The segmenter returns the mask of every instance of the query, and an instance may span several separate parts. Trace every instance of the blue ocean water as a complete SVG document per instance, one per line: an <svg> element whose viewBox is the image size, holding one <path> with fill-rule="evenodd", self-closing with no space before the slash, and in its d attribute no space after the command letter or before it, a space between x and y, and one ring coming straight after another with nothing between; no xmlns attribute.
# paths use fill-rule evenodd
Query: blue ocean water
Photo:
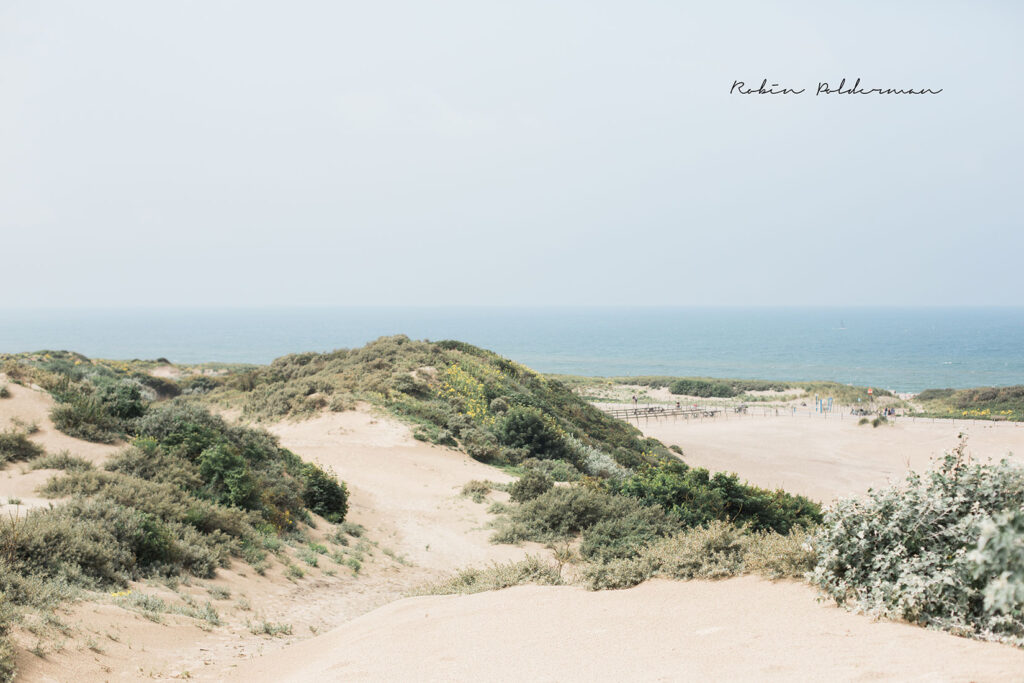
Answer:
<svg viewBox="0 0 1024 683"><path fill-rule="evenodd" d="M608 376L653 374L797 380L820 379L875 386L903 392L929 388L1024 384L1024 308L323 308L256 309L0 311L0 352L63 348L103 358L167 358L177 363L210 361L264 363L287 353L357 347L379 336L400 333L419 339L457 339L488 348L542 372Z"/></svg>

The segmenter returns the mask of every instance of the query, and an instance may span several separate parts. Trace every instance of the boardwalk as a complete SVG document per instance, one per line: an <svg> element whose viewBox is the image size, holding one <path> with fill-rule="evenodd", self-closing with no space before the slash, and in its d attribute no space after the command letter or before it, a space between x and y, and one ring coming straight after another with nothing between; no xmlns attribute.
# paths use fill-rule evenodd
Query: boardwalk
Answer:
<svg viewBox="0 0 1024 683"><path fill-rule="evenodd" d="M598 404L594 405L612 417L628 421L633 420L657 418L680 417L687 418L711 418L725 411L722 407L686 407L676 408L669 406L645 406L633 408L605 408ZM734 411L739 412L746 407L736 407Z"/></svg>

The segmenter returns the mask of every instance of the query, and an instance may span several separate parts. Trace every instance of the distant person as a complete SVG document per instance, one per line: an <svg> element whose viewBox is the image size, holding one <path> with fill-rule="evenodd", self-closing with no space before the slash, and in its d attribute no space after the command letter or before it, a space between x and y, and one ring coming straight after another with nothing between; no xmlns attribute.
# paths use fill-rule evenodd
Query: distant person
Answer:
<svg viewBox="0 0 1024 683"><path fill-rule="evenodd" d="M677 400L675 406L676 410L678 410L681 408L681 404L679 400Z"/></svg>
<svg viewBox="0 0 1024 683"><path fill-rule="evenodd" d="M638 406L638 397L634 394L632 398L634 405L635 410Z"/></svg>

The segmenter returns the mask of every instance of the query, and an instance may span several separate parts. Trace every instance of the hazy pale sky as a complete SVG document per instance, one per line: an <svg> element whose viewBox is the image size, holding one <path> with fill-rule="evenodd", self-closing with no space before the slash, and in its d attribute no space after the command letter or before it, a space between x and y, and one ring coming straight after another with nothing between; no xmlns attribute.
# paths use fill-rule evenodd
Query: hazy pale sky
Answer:
<svg viewBox="0 0 1024 683"><path fill-rule="evenodd" d="M0 25L0 307L368 304L1019 304L1022 300L1024 122L1024 11L1020 2L481 2L277 2L204 0L191 2L1 0ZM935 96L814 96L817 82L859 78L866 87L944 89ZM799 96L729 95L734 78L755 86L763 80L809 91Z"/></svg>

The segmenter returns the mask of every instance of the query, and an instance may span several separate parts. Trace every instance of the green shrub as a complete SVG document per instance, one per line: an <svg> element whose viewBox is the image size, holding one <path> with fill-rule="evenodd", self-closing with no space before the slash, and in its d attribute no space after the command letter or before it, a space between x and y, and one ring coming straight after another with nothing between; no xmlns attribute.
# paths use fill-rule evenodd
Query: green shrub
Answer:
<svg viewBox="0 0 1024 683"><path fill-rule="evenodd" d="M228 444L221 443L207 448L199 456L199 472L204 482L204 492L216 502L246 509L254 509L258 501L256 480L250 473L248 464L237 449Z"/></svg>
<svg viewBox="0 0 1024 683"><path fill-rule="evenodd" d="M124 381L113 384L106 385L98 389L96 396L106 413L115 419L124 421L143 416L146 409L146 403L143 399L140 387L137 383Z"/></svg>
<svg viewBox="0 0 1024 683"><path fill-rule="evenodd" d="M44 455L33 460L30 467L34 470L41 469L57 469L69 471L82 471L95 469L94 465L89 461L83 458L71 455L68 451L63 451L59 453Z"/></svg>
<svg viewBox="0 0 1024 683"><path fill-rule="evenodd" d="M732 398L740 393L730 385L722 382L694 379L680 379L669 384L669 390L672 394L702 397Z"/></svg>
<svg viewBox="0 0 1024 683"><path fill-rule="evenodd" d="M622 478L630 475L630 470L622 466L610 455L593 446L587 444L571 435L565 435L565 441L568 447L574 454L573 461L577 463L582 471L591 476L603 478Z"/></svg>
<svg viewBox="0 0 1024 683"><path fill-rule="evenodd" d="M606 487L611 491L634 498L647 505L659 505L684 527L703 526L715 520L747 524L755 531L770 530L785 534L796 525L807 526L817 524L821 519L820 506L802 496L792 495L780 490L770 491L739 482L736 474L716 473L712 475L704 468L689 468L680 461L663 466L647 468L623 480L609 480Z"/></svg>
<svg viewBox="0 0 1024 683"><path fill-rule="evenodd" d="M46 452L43 448L29 439L26 432L14 429L8 429L0 432L0 464L7 462L29 460L41 456Z"/></svg>
<svg viewBox="0 0 1024 683"><path fill-rule="evenodd" d="M1019 549L1023 537L1019 533L1019 512L1024 493L1024 469L1007 461L997 464L972 464L964 458L964 442L927 474L910 473L902 486L871 491L865 499L840 500L826 513L823 526L813 541L819 558L812 581L840 604L849 604L880 615L978 637L1024 643L1024 628L1019 597Z"/></svg>
<svg viewBox="0 0 1024 683"><path fill-rule="evenodd" d="M213 378L205 375L189 375L178 381L180 393L188 395L196 395L208 393L220 386L220 382Z"/></svg>
<svg viewBox="0 0 1024 683"><path fill-rule="evenodd" d="M580 486L554 487L545 493L514 508L505 522L500 526L494 538L495 542L514 543L522 540L547 541L562 539L579 534L603 520L621 516L637 509L637 503L627 498Z"/></svg>
<svg viewBox="0 0 1024 683"><path fill-rule="evenodd" d="M11 394L10 390L7 384L3 384L5 385L0 385L0 399L10 398ZM2 676L0 676L0 680L3 680Z"/></svg>
<svg viewBox="0 0 1024 683"><path fill-rule="evenodd" d="M348 497L347 487L343 482L339 482L333 472L324 470L314 464L306 464L303 471L303 479L304 483L303 498L306 506L313 512L320 515L332 523L339 523L343 521L348 509L347 501Z"/></svg>
<svg viewBox="0 0 1024 683"><path fill-rule="evenodd" d="M124 436L124 425L107 413L99 399L94 396L76 395L63 402L56 405L51 409L50 416L56 428L67 435L89 441L100 443L113 443Z"/></svg>
<svg viewBox="0 0 1024 683"><path fill-rule="evenodd" d="M501 423L498 433L498 439L501 444L514 448L523 448L529 456L539 459L547 459L568 460L570 455L564 438L550 421L545 419L540 410L525 406L516 406L508 411Z"/></svg>
<svg viewBox="0 0 1024 683"><path fill-rule="evenodd" d="M659 506L647 507L636 505L631 509L620 514L602 519L583 532L579 551L581 556L589 561L606 562L614 559L631 558L640 555L645 548L657 539L670 533L673 527Z"/></svg>
<svg viewBox="0 0 1024 683"><path fill-rule="evenodd" d="M786 578L804 578L817 565L817 555L811 541L814 532L800 528L795 528L785 535L772 532L766 532L751 535L744 559L745 570L773 579Z"/></svg>
<svg viewBox="0 0 1024 683"><path fill-rule="evenodd" d="M138 453L127 452L111 463L113 468L158 481L171 481L196 494L221 503L259 512L267 521L279 529L288 529L307 517L307 508L332 520L342 520L347 509L347 491L344 485L318 467L305 463L293 453L280 447L276 439L266 432L242 426L231 426L199 405L184 399L174 399L151 407L144 417L136 421Z"/></svg>
<svg viewBox="0 0 1024 683"><path fill-rule="evenodd" d="M141 437L134 440L132 445L121 450L110 458L105 465L106 470L124 474L154 482L171 484L187 491L198 491L202 486L204 481L197 465L187 459L171 453L152 438Z"/></svg>
<svg viewBox="0 0 1024 683"><path fill-rule="evenodd" d="M552 489L553 485L553 480L549 477L541 473L534 471L527 471L524 475L510 486L509 491L511 500L515 502L525 502L534 499Z"/></svg>
<svg viewBox="0 0 1024 683"><path fill-rule="evenodd" d="M255 635L267 635L274 637L281 635L292 635L293 629L292 624L263 621L250 626L250 632Z"/></svg>

